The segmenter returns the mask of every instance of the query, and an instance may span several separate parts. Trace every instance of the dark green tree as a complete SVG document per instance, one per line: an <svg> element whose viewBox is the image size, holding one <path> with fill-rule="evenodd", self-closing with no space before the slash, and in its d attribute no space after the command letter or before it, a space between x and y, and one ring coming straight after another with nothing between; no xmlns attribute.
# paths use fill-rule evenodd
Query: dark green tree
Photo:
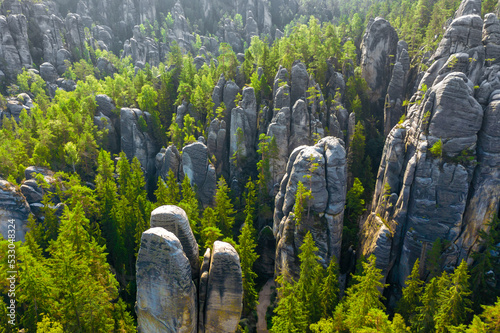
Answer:
<svg viewBox="0 0 500 333"><path fill-rule="evenodd" d="M234 218L235 213L236 213L229 197L229 188L224 178L220 177L217 184L217 188L215 196L215 211L217 215L218 219L218 226L225 237L232 238L232 230L234 222L235 216Z"/></svg>

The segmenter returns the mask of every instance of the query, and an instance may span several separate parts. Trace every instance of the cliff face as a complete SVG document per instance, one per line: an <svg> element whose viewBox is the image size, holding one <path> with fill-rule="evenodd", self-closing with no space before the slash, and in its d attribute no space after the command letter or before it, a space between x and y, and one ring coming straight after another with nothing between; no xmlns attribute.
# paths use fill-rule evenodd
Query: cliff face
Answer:
<svg viewBox="0 0 500 333"><path fill-rule="evenodd" d="M495 90L500 87L497 75L500 67L491 61L485 61L485 52L496 45L497 39L493 32L498 27L498 21L487 15L482 26L480 17L470 13L475 7L462 6L461 14L449 26L436 52L431 58L432 64L422 78L419 91L411 98L405 122L392 128L386 140L372 204L372 211L362 226L362 255L373 253L377 256L377 264L383 271L388 280L402 286L416 259L420 258L424 265L432 244L438 237L447 244L441 256L442 268L455 267L464 259L471 262L472 250L479 250L479 233L498 211L500 189L498 182L500 163L498 152L498 96Z"/></svg>

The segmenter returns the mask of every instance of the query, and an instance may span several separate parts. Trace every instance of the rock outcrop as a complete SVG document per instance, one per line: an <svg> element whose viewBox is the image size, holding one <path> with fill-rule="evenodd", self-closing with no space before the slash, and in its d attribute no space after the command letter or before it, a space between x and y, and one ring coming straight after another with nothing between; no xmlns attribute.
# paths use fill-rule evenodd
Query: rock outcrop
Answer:
<svg viewBox="0 0 500 333"><path fill-rule="evenodd" d="M383 109L383 103L391 77L392 65L397 50L398 36L396 32L389 22L382 18L378 17L368 23L361 45L361 62L362 76L366 81L370 89L369 96L371 102Z"/></svg>
<svg viewBox="0 0 500 333"><path fill-rule="evenodd" d="M137 297L136 310L138 321L138 332L180 332L193 333L197 332L197 293L195 285L191 278L191 265L183 250L183 246L174 233L168 231L160 227L156 227L143 232L141 239L141 246L138 253L136 266L137 272Z"/></svg>
<svg viewBox="0 0 500 333"><path fill-rule="evenodd" d="M12 235L12 231L14 231L15 241L24 241L25 235L28 231L27 222L30 211L28 203L19 189L18 189L12 184L0 178L0 232L4 239L9 239L9 235Z"/></svg>
<svg viewBox="0 0 500 333"><path fill-rule="evenodd" d="M481 38L481 26L480 17L476 15L464 15L456 18L449 26L437 50L431 58L433 62L420 81L420 90L412 97L405 122L393 128L387 137L377 178L371 213L362 227L361 253L367 255L374 253L377 257L377 266L382 269L389 282L402 287L416 259L420 259L426 273L427 257L434 241L439 238L448 244L441 254L440 261L444 269L456 267L462 259L472 262L472 252L482 249L478 231L487 229L487 224L498 211L500 205L498 177L500 170L498 131L498 112L499 66L485 60L484 55L490 40L496 45L497 24L490 14L486 16ZM466 14L470 14L468 10L461 9ZM422 89L425 84L429 89Z"/></svg>
<svg viewBox="0 0 500 333"><path fill-rule="evenodd" d="M217 241L213 244L213 249L208 277L204 327L206 332L235 333L241 316L243 291L241 270L239 257L235 249L228 243Z"/></svg>
<svg viewBox="0 0 500 333"><path fill-rule="evenodd" d="M199 141L185 146L182 150L182 159L181 166L183 174L189 177L191 181L191 185L196 186L198 195L201 201L205 205L209 205L213 203L216 190L216 181L217 181L215 169L209 161L208 150L205 144Z"/></svg>
<svg viewBox="0 0 500 333"><path fill-rule="evenodd" d="M257 107L254 89L251 87L243 88L242 99L239 106L232 109L231 116L229 154L231 158L230 167L230 177L238 179L245 166L255 154L255 144L257 137Z"/></svg>
<svg viewBox="0 0 500 333"><path fill-rule="evenodd" d="M138 332L220 332L235 333L241 316L243 294L242 275L239 256L233 246L224 242L216 241L213 246L213 250L206 250L201 268L198 253L198 248L185 212L177 206L166 205L156 208L151 215L151 228L142 234L141 243L136 265L137 273L137 296L136 311L138 318Z"/></svg>
<svg viewBox="0 0 500 333"><path fill-rule="evenodd" d="M154 177L156 174L155 160L158 149L149 129L153 128L151 116L148 112L144 112L138 109L122 108L120 112L120 145L121 149L130 161L136 156L144 170L145 177L147 181L147 185L151 186L155 181Z"/></svg>
<svg viewBox="0 0 500 333"><path fill-rule="evenodd" d="M299 267L298 255L300 246L306 233L310 231L317 247L321 263L326 266L333 256L339 259L342 234L344 209L346 194L347 179L346 154L343 141L333 137L322 138L315 146L301 146L295 149L291 154L287 165L286 174L281 182L280 190L275 200L275 206L273 232L277 241L275 275L279 275L284 269L293 276L298 277ZM312 189L312 199L302 213L302 218L300 222L295 221L294 203L295 204L298 182L302 182L307 189ZM314 171L313 164L318 164Z"/></svg>

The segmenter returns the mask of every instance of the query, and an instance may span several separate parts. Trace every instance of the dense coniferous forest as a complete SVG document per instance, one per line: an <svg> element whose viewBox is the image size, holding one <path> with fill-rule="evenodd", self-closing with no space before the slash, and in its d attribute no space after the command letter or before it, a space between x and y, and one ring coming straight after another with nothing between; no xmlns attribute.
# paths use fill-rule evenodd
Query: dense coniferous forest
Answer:
<svg viewBox="0 0 500 333"><path fill-rule="evenodd" d="M497 1L459 0L239 0L231 4L220 0L76 1L0 0L0 264L0 332L275 332L500 332L500 132L497 100L500 87L500 27ZM217 255L238 259L217 276ZM226 309L217 311L212 291L218 288Z"/></svg>

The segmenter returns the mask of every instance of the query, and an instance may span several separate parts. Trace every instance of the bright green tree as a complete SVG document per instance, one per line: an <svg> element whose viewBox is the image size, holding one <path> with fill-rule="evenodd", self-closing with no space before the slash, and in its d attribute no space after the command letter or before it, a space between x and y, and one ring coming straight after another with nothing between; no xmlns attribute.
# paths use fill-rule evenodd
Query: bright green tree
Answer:
<svg viewBox="0 0 500 333"><path fill-rule="evenodd" d="M407 323L413 322L413 317L415 316L417 308L420 304L420 297L423 290L423 286L424 282L420 279L419 268L420 270L419 259L417 259L413 267L410 276L406 279L405 287L402 291L403 295L399 301L397 308L397 312L400 313Z"/></svg>
<svg viewBox="0 0 500 333"><path fill-rule="evenodd" d="M376 259L374 255L371 255L366 262L362 262L363 270L362 275L354 275L353 278L357 283L351 286L346 292L347 296L345 302L347 308L345 320L346 326L353 332L358 330L367 324L369 310L377 309L384 310L385 307L381 301L382 296L380 290L388 286L381 282L383 276L380 269L376 268Z"/></svg>
<svg viewBox="0 0 500 333"><path fill-rule="evenodd" d="M220 177L217 184L217 188L215 196L215 211L217 215L220 229L223 235L226 237L232 238L232 230L234 222L234 217L235 213L236 213L229 197L229 188L224 178Z"/></svg>
<svg viewBox="0 0 500 333"><path fill-rule="evenodd" d="M295 286L295 283L286 271L275 280L279 286L277 290L278 294L278 304L274 311L275 315L272 319L272 327L270 330L271 333L293 333L306 332L308 327L306 310L305 310L304 305L298 298Z"/></svg>
<svg viewBox="0 0 500 333"><path fill-rule="evenodd" d="M182 199L179 203L178 206L182 208L186 213L192 230L196 237L199 238L199 203L194 190L191 185L189 177L185 175L181 185L182 189Z"/></svg>
<svg viewBox="0 0 500 333"><path fill-rule="evenodd" d="M244 313L248 313L254 309L258 303L258 293L256 289L255 282L257 275L253 270L253 266L255 262L259 257L254 249L257 247L256 238L256 231L254 227L256 196L255 185L250 178L246 185L247 193L245 199L245 207L244 212L246 216L244 224L239 237L238 238L239 245L237 247L240 257L243 282L243 289L244 293L243 298L243 305Z"/></svg>
<svg viewBox="0 0 500 333"><path fill-rule="evenodd" d="M322 318L327 318L332 316L339 301L339 279L338 281L339 268L335 257L332 257L326 271L326 276L321 284L320 294L322 313L321 312Z"/></svg>

